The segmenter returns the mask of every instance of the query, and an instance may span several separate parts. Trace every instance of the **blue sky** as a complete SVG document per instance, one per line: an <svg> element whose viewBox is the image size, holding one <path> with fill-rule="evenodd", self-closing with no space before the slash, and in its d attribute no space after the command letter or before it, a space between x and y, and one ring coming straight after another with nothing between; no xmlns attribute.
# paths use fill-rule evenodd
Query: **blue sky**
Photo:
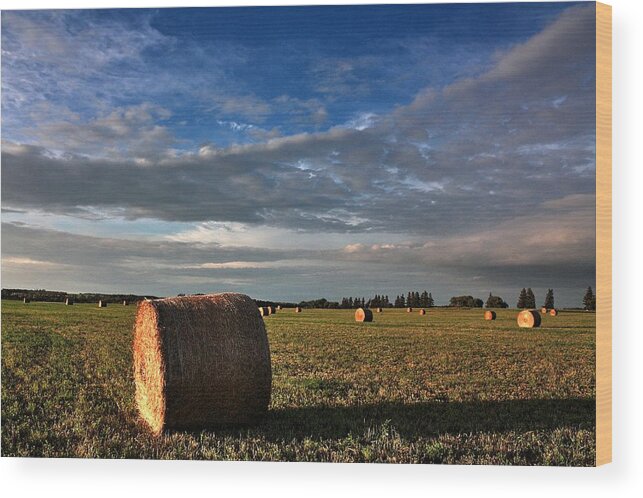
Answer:
<svg viewBox="0 0 643 498"><path fill-rule="evenodd" d="M234 290L265 298L295 300L323 296L334 299L350 294L395 293L426 288L444 302L453 294L500 294L511 302L521 287L556 288L563 303L572 305L594 279L594 4L535 3L531 4L490 4L53 11L3 11L2 16L2 128L3 286L41 287L74 290L130 291L157 294Z"/></svg>

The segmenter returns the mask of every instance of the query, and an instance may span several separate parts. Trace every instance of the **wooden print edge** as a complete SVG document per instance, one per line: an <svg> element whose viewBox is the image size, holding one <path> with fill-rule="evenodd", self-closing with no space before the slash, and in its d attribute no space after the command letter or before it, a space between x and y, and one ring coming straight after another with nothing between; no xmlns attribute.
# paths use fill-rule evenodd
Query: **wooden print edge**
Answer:
<svg viewBox="0 0 643 498"><path fill-rule="evenodd" d="M612 273L612 227L611 223L612 203L611 193L612 189L612 6L596 2L596 169L596 466L612 462Z"/></svg>

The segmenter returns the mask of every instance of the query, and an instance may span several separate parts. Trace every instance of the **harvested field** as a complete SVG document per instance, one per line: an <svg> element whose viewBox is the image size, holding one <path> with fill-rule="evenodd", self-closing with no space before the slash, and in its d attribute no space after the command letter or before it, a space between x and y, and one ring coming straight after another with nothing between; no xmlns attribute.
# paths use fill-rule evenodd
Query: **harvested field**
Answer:
<svg viewBox="0 0 643 498"><path fill-rule="evenodd" d="M270 409L264 421L256 426L189 432L172 432L154 438L139 420L135 402L132 360L132 335L135 306L111 306L98 312L95 304L32 303L26 307L19 301L2 301L2 456L18 456L305 461L552 465L593 465L595 452L595 314L567 311L556 317L543 316L540 329L518 329L515 310L497 310L496 321L481 320L481 310L431 308L431 320L419 320L404 309L388 309L367 326L354 322L354 310L307 310L303 314L279 313L266 322L272 357L273 387Z"/></svg>

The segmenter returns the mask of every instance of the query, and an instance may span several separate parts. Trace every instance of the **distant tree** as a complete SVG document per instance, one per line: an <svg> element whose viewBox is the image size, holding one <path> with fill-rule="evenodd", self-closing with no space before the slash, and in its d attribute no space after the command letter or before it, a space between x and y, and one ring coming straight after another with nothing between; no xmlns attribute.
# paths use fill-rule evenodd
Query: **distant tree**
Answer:
<svg viewBox="0 0 643 498"><path fill-rule="evenodd" d="M517 304L517 308L523 309L522 308L527 308L527 293L525 288L523 288L520 293Z"/></svg>
<svg viewBox="0 0 643 498"><path fill-rule="evenodd" d="M420 296L420 306L423 307L428 307L428 293L425 289Z"/></svg>
<svg viewBox="0 0 643 498"><path fill-rule="evenodd" d="M553 289L548 289L543 306L544 308L551 309L555 308L554 299L554 294Z"/></svg>
<svg viewBox="0 0 643 498"><path fill-rule="evenodd" d="M484 302L480 299L473 298L472 296L455 296L450 299L449 306L454 307L467 307L471 308L476 307L482 307Z"/></svg>
<svg viewBox="0 0 643 498"><path fill-rule="evenodd" d="M536 308L536 299L534 294L531 288L528 288L526 292L526 298L527 296L526 303L526 308Z"/></svg>
<svg viewBox="0 0 643 498"><path fill-rule="evenodd" d="M508 305L501 297L497 296L493 296L491 292L485 304L486 309L487 308L508 308Z"/></svg>
<svg viewBox="0 0 643 498"><path fill-rule="evenodd" d="M429 293L428 300L428 307L433 307L435 303L434 304L434 300L431 294L432 293Z"/></svg>
<svg viewBox="0 0 643 498"><path fill-rule="evenodd" d="M591 286L590 285L587 289L583 299L583 305L585 310L595 310L596 308L596 299Z"/></svg>

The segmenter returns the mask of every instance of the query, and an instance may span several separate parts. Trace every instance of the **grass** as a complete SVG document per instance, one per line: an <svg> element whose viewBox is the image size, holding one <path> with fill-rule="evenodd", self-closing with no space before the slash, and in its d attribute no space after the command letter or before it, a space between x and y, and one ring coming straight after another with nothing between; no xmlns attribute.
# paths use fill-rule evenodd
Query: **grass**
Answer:
<svg viewBox="0 0 643 498"><path fill-rule="evenodd" d="M481 310L431 309L426 316L394 309L375 314L373 323L356 323L350 310L305 310L299 315L288 309L266 318L273 363L273 393L269 416L259 427L170 433L154 439L138 421L133 394L131 343L135 306L72 305L2 301L2 456L258 460L291 461L549 465L593 466L595 458L595 315L581 312L563 312L557 317L544 316L541 329L517 329L515 310L500 310L496 322L483 321Z"/></svg>

